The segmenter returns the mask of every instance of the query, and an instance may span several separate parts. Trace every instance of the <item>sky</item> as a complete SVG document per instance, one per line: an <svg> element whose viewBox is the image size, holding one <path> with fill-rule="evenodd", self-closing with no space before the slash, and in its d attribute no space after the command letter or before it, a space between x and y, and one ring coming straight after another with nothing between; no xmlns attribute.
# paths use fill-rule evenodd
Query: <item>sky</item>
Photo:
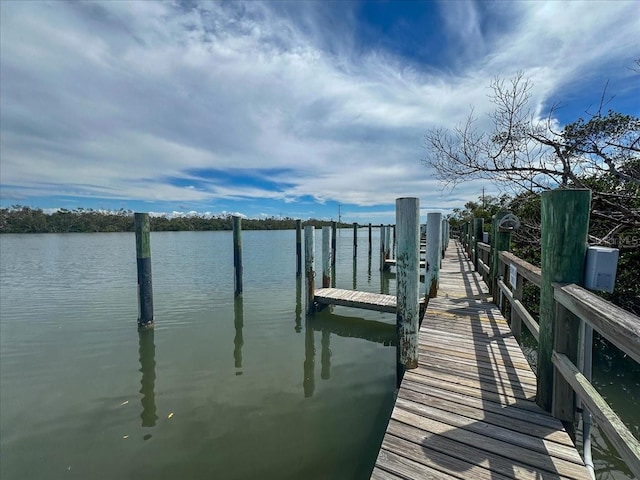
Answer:
<svg viewBox="0 0 640 480"><path fill-rule="evenodd" d="M558 104L554 120L564 125L596 107L606 84L611 109L640 116L640 75L633 71L634 59L640 58L640 3L636 1L379 1L221 1L162 1L50 2L4 0L0 2L0 206L23 205L47 210L85 208L176 214L240 214L251 218L274 217L337 219L347 222L393 223L397 197L419 197L421 210L448 213L483 194L499 193L494 185L477 181L446 189L425 165L424 134L432 127L452 128L464 122L472 107L481 127L488 125L490 82L497 77L510 79L519 71L532 80L532 110L545 118L551 105Z"/></svg>

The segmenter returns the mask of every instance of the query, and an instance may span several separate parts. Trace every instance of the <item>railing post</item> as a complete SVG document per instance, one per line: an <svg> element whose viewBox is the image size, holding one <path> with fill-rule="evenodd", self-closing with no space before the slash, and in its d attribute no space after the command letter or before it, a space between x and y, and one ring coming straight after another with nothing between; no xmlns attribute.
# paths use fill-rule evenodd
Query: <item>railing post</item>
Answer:
<svg viewBox="0 0 640 480"><path fill-rule="evenodd" d="M419 257L420 240L419 229L419 198L396 198L396 222L398 233L396 275L397 303L398 357L399 370L418 368L418 332L419 310ZM401 378L399 374L398 384Z"/></svg>
<svg viewBox="0 0 640 480"><path fill-rule="evenodd" d="M473 236L474 234L473 243L473 263L476 272L480 271L478 260L479 258L479 254L477 244L482 241L483 233L483 228L484 220L481 218L474 218L473 223Z"/></svg>
<svg viewBox="0 0 640 480"><path fill-rule="evenodd" d="M242 258L242 246L241 235L242 231L241 222L241 217L237 216L232 216L233 232L234 262L234 295L237 296L241 295L243 291L243 281L242 277L243 273Z"/></svg>
<svg viewBox="0 0 640 480"><path fill-rule="evenodd" d="M425 298L433 298L437 296L438 280L439 274L441 243L441 221L442 213L427 213L427 220L425 264L425 285L426 289Z"/></svg>
<svg viewBox="0 0 640 480"><path fill-rule="evenodd" d="M323 226L322 229L322 288L329 288L331 281L331 257L330 253L331 235L331 226Z"/></svg>
<svg viewBox="0 0 640 480"><path fill-rule="evenodd" d="M573 392L560 376L554 381L554 370L551 358L553 350L566 354L569 359L575 362L577 357L578 321L563 308L556 308L553 283L575 283L581 285L583 281L584 260L587 246L591 193L588 189L558 189L541 193L542 240L541 257L542 278L540 292L540 324L538 358L538 376L536 402L544 409L564 420L573 421L574 397Z"/></svg>
<svg viewBox="0 0 640 480"><path fill-rule="evenodd" d="M301 276L302 268L302 258L301 231L302 229L301 224L301 220L296 220L296 266L297 264L296 271L296 276Z"/></svg>
<svg viewBox="0 0 640 480"><path fill-rule="evenodd" d="M498 226L503 217L510 213L507 211L500 210L493 216L492 232L491 259L492 261L490 266L491 270L490 285L490 290L494 299L494 303L498 304L498 298L500 291L497 281L500 276L499 265L499 260L498 256L500 251L510 251L511 232L505 230L503 231L498 228Z"/></svg>
<svg viewBox="0 0 640 480"><path fill-rule="evenodd" d="M137 269L138 291L139 309L138 328L152 328L154 324L153 299L152 279L150 245L150 222L148 213L134 213L134 219L136 246Z"/></svg>
<svg viewBox="0 0 640 480"><path fill-rule="evenodd" d="M315 257L314 259L315 249L315 228L312 226L305 226L304 232L305 240L305 270L307 291L306 300L306 306L308 314L313 314L315 311L314 301L315 297L315 278L314 265Z"/></svg>

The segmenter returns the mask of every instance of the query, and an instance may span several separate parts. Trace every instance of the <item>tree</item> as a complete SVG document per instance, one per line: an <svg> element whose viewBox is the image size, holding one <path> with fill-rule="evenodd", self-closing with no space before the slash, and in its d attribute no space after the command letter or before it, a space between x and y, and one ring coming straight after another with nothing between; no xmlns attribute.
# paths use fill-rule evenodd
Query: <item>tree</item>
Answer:
<svg viewBox="0 0 640 480"><path fill-rule="evenodd" d="M560 128L555 125L552 108L546 120L540 120L529 108L531 82L520 73L509 81L497 79L490 84L493 93L490 97L496 109L490 114L491 124L489 131L479 131L472 111L464 125L452 129L440 128L430 129L425 136L426 157L422 163L434 169L439 180L445 184L453 186L472 179L485 179L520 192L538 193L542 190L555 187L592 188L594 207L592 214L600 226L591 233L595 243L607 245L615 243L620 236L640 229L640 118L612 111L603 112L604 94L596 112Z"/></svg>

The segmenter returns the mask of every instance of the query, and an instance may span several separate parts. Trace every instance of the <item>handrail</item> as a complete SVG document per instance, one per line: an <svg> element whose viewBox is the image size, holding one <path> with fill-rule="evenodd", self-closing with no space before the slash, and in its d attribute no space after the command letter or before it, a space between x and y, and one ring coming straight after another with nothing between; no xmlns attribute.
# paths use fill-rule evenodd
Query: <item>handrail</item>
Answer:
<svg viewBox="0 0 640 480"><path fill-rule="evenodd" d="M540 288L542 276L542 273L540 268L516 256L509 252L501 251L499 254L499 258L503 263L515 265L518 271L518 274L522 276Z"/></svg>
<svg viewBox="0 0 640 480"><path fill-rule="evenodd" d="M604 399L595 389L591 383L587 380L564 354L559 354L553 350L552 355L552 361L557 370L580 397L597 422L635 476L640 477L640 443L633 435Z"/></svg>
<svg viewBox="0 0 640 480"><path fill-rule="evenodd" d="M631 313L604 300L583 288L574 284L563 285L554 283L554 298L567 309L590 325L614 345L640 364L640 319Z"/></svg>
<svg viewBox="0 0 640 480"><path fill-rule="evenodd" d="M490 252L490 248L491 248L489 244L482 242L479 241L477 244L478 249L483 251Z"/></svg>
<svg viewBox="0 0 640 480"><path fill-rule="evenodd" d="M500 289L510 302L511 306L525 323L537 342L539 339L539 325L526 309L519 299L514 298L511 292L507 286L502 280L498 280L498 285Z"/></svg>

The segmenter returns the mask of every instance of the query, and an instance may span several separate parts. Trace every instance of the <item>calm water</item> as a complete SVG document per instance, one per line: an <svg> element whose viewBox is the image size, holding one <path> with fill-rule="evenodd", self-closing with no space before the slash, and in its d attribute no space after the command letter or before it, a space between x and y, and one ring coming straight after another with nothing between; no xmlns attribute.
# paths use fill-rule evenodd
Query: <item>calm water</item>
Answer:
<svg viewBox="0 0 640 480"><path fill-rule="evenodd" d="M368 479L393 405L395 378L394 316L339 307L307 321L304 314L304 288L295 278L295 231L250 232L243 232L244 294L238 301L233 298L232 241L231 232L164 232L151 234L156 328L138 335L135 243L133 234L0 235L0 479L164 478ZM640 369L606 349L594 349L594 382L637 437L640 433ZM351 229L339 233L336 287L394 294L394 281L379 274L377 228L374 232L373 256L369 261L366 231L361 229L357 263L353 262ZM596 430L593 449L599 478L633 478ZM321 252L320 231L316 231L316 251Z"/></svg>
<svg viewBox="0 0 640 480"><path fill-rule="evenodd" d="M295 231L243 232L244 296L234 302L231 232L173 232L151 234L156 328L140 336L137 331L137 296L134 234L3 235L0 239L1 379L1 476L3 480L34 478L154 478L208 478L339 479L368 478L393 405L395 377L394 316L344 308L320 314L311 324L306 321L295 274ZM336 286L378 292L390 282L381 282L375 245L370 275L365 231L361 233L357 270L354 275L351 231L339 234ZM344 328L344 317L351 317L352 327Z"/></svg>

